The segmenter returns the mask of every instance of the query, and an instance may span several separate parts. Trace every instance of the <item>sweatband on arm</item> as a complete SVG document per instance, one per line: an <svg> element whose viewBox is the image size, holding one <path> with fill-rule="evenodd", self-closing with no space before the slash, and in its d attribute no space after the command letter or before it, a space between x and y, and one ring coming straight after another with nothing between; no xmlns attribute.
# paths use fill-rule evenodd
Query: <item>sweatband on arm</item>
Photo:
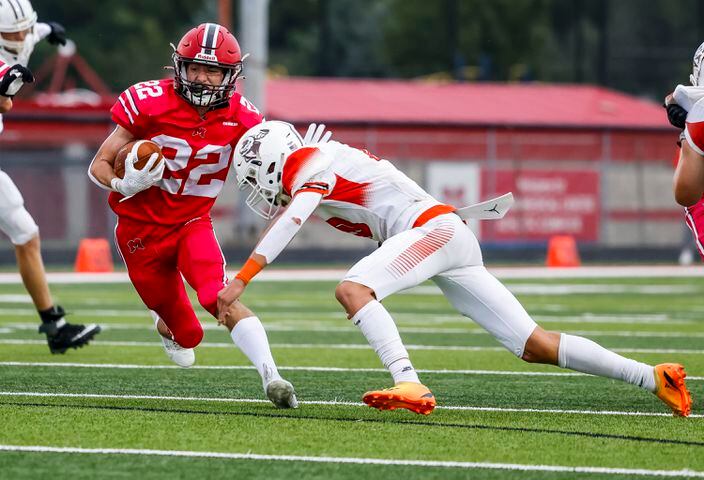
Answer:
<svg viewBox="0 0 704 480"><path fill-rule="evenodd" d="M246 285L250 282L252 278L262 270L263 266L258 263L257 261L250 257L245 263L235 277L235 278L240 280Z"/></svg>

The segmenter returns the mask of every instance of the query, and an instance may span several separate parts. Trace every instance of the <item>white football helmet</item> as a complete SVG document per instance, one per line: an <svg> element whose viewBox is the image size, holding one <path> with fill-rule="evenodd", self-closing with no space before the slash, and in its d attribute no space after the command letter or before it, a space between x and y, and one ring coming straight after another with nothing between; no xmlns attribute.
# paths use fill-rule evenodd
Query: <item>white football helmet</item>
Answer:
<svg viewBox="0 0 704 480"><path fill-rule="evenodd" d="M704 61L704 42L698 48L695 53L693 59L693 70L690 76L690 81L693 86L704 86L704 72L702 68Z"/></svg>
<svg viewBox="0 0 704 480"><path fill-rule="evenodd" d="M36 43L34 28L37 21L37 14L34 10L29 0L1 0L0 5L0 56L10 58L12 63L17 61L26 66L26 60L28 60ZM20 41L4 39L2 33L15 33L24 31L27 33L24 39Z"/></svg>
<svg viewBox="0 0 704 480"><path fill-rule="evenodd" d="M302 138L291 124L280 121L266 121L248 130L240 139L236 146L234 155L236 180L240 191L251 187L251 191L247 197L246 204L256 213L267 220L275 216L281 205L282 183L282 173L284 162L289 155L303 146Z"/></svg>

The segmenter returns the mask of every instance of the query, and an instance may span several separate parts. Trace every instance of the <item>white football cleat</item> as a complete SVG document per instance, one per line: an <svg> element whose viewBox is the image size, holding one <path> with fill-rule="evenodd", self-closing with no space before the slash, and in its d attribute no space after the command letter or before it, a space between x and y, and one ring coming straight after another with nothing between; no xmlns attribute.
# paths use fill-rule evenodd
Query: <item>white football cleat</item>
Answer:
<svg viewBox="0 0 704 480"><path fill-rule="evenodd" d="M174 341L160 335L166 353L169 358L180 367L187 368L192 366L195 362L195 354L193 348L184 348Z"/></svg>
<svg viewBox="0 0 704 480"><path fill-rule="evenodd" d="M277 408L283 409L294 408L298 408L298 403L293 385L289 382L280 378L278 379L272 380L266 385L265 390L267 396Z"/></svg>

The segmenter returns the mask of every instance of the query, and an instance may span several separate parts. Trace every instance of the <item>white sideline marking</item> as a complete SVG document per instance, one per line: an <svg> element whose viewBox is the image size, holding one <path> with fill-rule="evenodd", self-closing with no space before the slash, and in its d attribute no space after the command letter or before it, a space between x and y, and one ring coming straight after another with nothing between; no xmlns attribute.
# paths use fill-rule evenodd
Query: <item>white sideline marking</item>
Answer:
<svg viewBox="0 0 704 480"><path fill-rule="evenodd" d="M30 296L26 294L0 294L0 303L27 303L31 304L32 300Z"/></svg>
<svg viewBox="0 0 704 480"><path fill-rule="evenodd" d="M369 345L365 344L287 343L271 343L270 348L293 349L329 349L362 350L370 349ZM446 346L434 345L421 345L407 344L406 350L443 351L507 351L502 347L471 346L455 345ZM612 348L611 351L629 353L676 354L693 354L697 355L704 354L704 350L690 349L662 349L640 348ZM158 347L163 348L162 342L134 341L108 341L94 340L91 345L98 346L148 347ZM21 345L46 345L46 340L0 339L0 344ZM234 348L232 343L204 342L198 345L199 348Z"/></svg>
<svg viewBox="0 0 704 480"><path fill-rule="evenodd" d="M0 396L19 397L25 396L30 397L53 397L107 399L142 400L196 401L227 403L243 403L270 404L268 400L261 399L241 398L195 397L139 395L96 394L78 393L34 392L22 392L0 391ZM662 417L672 417L672 413L621 411L614 411L547 409L519 408L466 406L448 406L438 405L435 409L459 411L496 412L532 413L565 414L624 416ZM306 405L341 406L369 407L365 404L360 402L350 402L334 400L330 401L322 400L310 400L306 401L299 401L299 404ZM692 414L687 418L704 418L704 414Z"/></svg>
<svg viewBox="0 0 704 480"><path fill-rule="evenodd" d="M555 472L568 473L593 473L663 477L677 477L704 478L704 473L687 469L677 470L656 470L600 467L578 466L540 465L482 462L415 460L348 457L281 455L271 455L247 453L167 450L108 448L95 448L34 446L0 445L0 451L46 453L73 453L107 455L111 454L200 458L214 458L238 460L250 460L348 464L381 465L450 468Z"/></svg>
<svg viewBox="0 0 704 480"><path fill-rule="evenodd" d="M72 362L34 362L0 361L0 366L35 367L91 368L108 369L166 369L180 370L184 368L174 365L113 364L76 363ZM509 376L534 376L557 377L589 377L589 375L577 372L545 372L523 371L485 370L457 369L416 369L417 373L430 374L486 375ZM386 373L387 369L379 368L322 367L312 366L278 366L278 370L289 371L328 372L357 372ZM195 365L187 368L191 370L254 370L255 366L247 365ZM688 381L704 380L704 376L687 376Z"/></svg>
<svg viewBox="0 0 704 480"><path fill-rule="evenodd" d="M571 268L525 267L489 268L490 272L499 279L550 279L579 278L677 278L704 277L704 270L700 266L654 265L646 266L590 266ZM257 281L339 281L346 273L347 269L280 269L272 268L261 272L257 277ZM88 273L58 272L49 272L47 276L49 283L64 284L70 284L129 283L126 272L92 274ZM0 284L18 284L22 282L18 273L0 273ZM227 277L232 277L237 272L229 271Z"/></svg>

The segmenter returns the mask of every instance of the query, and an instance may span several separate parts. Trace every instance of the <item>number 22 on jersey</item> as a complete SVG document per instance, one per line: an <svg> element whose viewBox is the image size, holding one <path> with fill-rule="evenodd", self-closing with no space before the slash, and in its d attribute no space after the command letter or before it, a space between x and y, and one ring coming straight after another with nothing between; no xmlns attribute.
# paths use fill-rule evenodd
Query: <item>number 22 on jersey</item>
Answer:
<svg viewBox="0 0 704 480"><path fill-rule="evenodd" d="M151 139L165 149L170 149L176 152L173 156L163 152L166 163L166 168L173 173L177 173L187 167L189 160L207 160L209 155L217 155L218 162L214 163L201 163L189 171L187 178L177 175L160 181L158 186L169 193L176 194L215 198L221 190L224 184L224 180L210 178L208 182L199 183L204 175L210 175L218 173L228 167L232 149L231 145L206 145L198 150L193 155L193 149L186 140L168 135L159 135Z"/></svg>

